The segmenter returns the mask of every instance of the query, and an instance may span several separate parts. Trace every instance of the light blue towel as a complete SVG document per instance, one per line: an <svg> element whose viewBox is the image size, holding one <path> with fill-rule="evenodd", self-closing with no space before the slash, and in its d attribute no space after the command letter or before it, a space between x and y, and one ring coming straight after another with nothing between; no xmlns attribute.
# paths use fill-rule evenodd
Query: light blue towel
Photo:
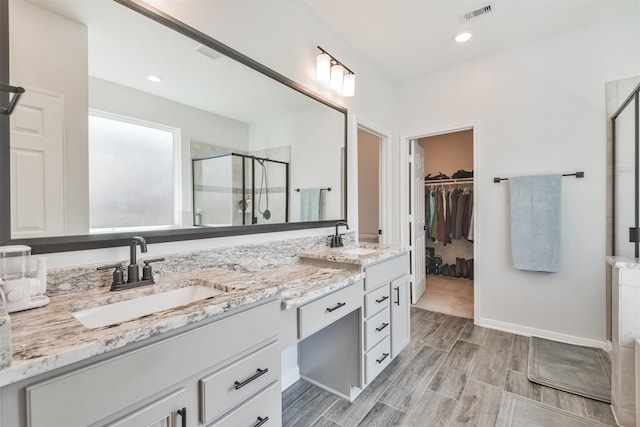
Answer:
<svg viewBox="0 0 640 427"><path fill-rule="evenodd" d="M512 256L515 268L523 270L550 272L558 272L560 268L561 208L561 175L540 175L537 176L510 177L511 236Z"/></svg>
<svg viewBox="0 0 640 427"><path fill-rule="evenodd" d="M320 204L321 190L318 188L312 188L308 189L300 189L300 221L316 221L320 220L320 216L321 202Z"/></svg>

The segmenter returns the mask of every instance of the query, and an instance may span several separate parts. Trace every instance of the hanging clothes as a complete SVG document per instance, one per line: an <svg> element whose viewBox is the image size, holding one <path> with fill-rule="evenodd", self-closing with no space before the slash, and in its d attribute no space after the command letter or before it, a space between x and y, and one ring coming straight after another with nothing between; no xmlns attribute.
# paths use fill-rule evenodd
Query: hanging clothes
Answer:
<svg viewBox="0 0 640 427"><path fill-rule="evenodd" d="M445 238L446 204L446 200L443 193L441 191L437 193L437 207L436 205L437 213L436 211L437 219L437 241L443 242Z"/></svg>
<svg viewBox="0 0 640 427"><path fill-rule="evenodd" d="M467 200L467 205L465 209L465 217L463 220L463 238L467 238L465 237L468 236L471 225L472 218L473 212L473 192L470 191Z"/></svg>
<svg viewBox="0 0 640 427"><path fill-rule="evenodd" d="M474 218L473 205L473 193L472 189L458 187L446 189L442 188L425 188L425 219L426 237L431 238L435 242L439 242L445 244L451 244L453 240L465 239L463 240L473 241L473 222Z"/></svg>

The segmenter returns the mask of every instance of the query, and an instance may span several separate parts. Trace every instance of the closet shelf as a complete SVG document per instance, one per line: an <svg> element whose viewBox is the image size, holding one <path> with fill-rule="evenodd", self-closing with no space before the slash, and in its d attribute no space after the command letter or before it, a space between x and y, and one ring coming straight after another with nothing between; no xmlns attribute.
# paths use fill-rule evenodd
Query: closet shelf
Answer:
<svg viewBox="0 0 640 427"><path fill-rule="evenodd" d="M459 178L457 179L445 179L439 180L425 181L425 186L435 186L445 184L452 185L457 184L468 183L472 183L474 182L474 178Z"/></svg>

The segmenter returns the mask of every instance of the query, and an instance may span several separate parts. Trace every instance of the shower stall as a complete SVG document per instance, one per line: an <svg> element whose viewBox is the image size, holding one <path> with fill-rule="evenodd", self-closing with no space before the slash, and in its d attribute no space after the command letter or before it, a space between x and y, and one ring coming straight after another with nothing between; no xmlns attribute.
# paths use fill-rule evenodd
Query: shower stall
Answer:
<svg viewBox="0 0 640 427"><path fill-rule="evenodd" d="M253 224L285 223L289 221L289 163L243 154L229 153L222 155L192 159L193 217L193 224L197 226L229 226Z"/></svg>
<svg viewBox="0 0 640 427"><path fill-rule="evenodd" d="M630 258L638 258L640 254L640 200L640 150L639 146L640 132L640 85L638 85L624 101L619 108L612 116L612 183L613 205L612 219L613 224L612 243L612 255Z"/></svg>

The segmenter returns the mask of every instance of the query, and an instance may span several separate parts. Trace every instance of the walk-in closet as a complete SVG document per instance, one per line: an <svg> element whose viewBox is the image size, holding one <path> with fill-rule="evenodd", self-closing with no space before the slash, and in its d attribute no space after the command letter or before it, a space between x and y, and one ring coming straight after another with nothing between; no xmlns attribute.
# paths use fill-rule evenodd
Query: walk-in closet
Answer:
<svg viewBox="0 0 640 427"><path fill-rule="evenodd" d="M473 288L474 266L474 222L473 129L420 138L417 143L424 149L424 174L426 265L426 290L416 305L433 311L470 318L474 317Z"/></svg>

